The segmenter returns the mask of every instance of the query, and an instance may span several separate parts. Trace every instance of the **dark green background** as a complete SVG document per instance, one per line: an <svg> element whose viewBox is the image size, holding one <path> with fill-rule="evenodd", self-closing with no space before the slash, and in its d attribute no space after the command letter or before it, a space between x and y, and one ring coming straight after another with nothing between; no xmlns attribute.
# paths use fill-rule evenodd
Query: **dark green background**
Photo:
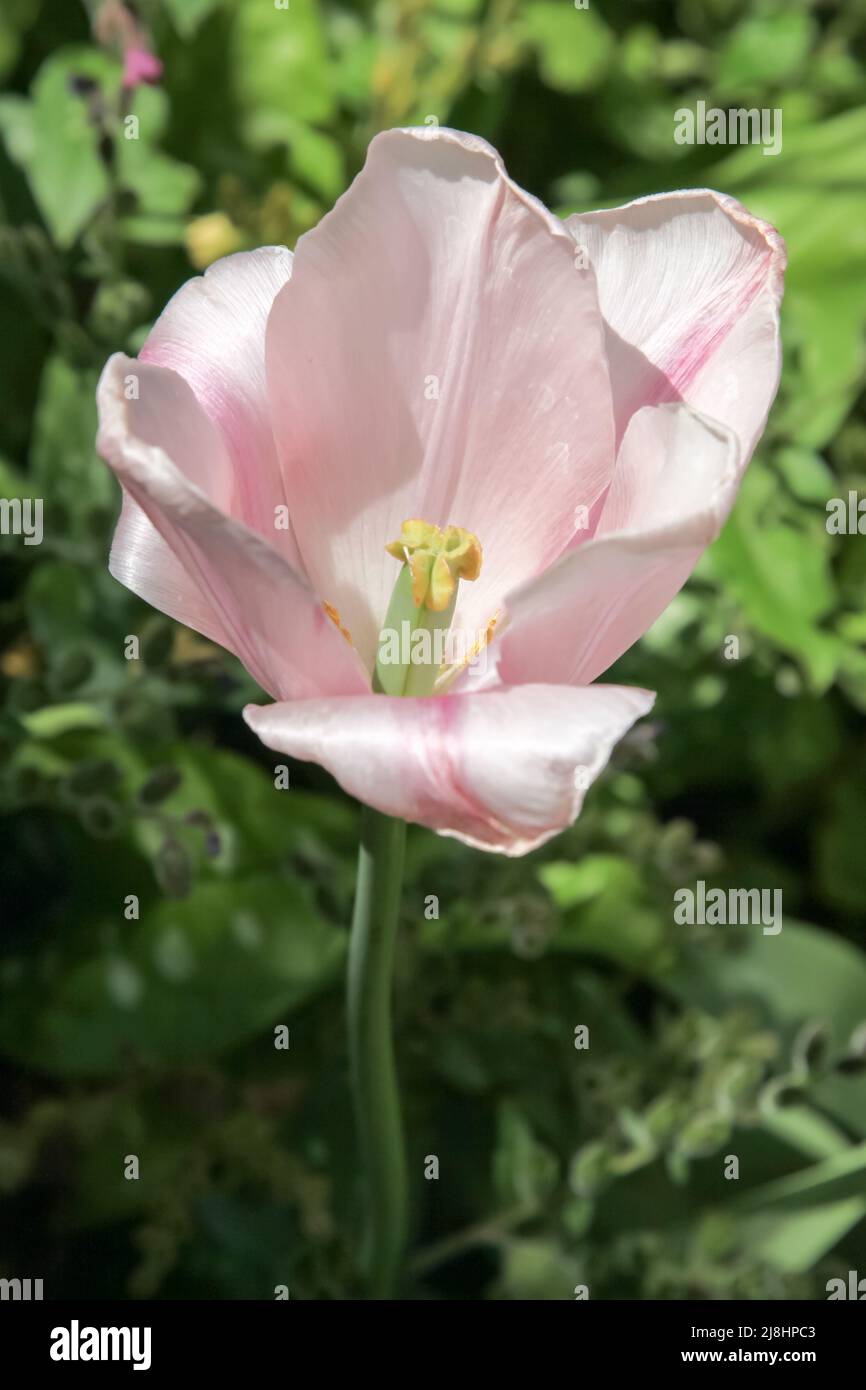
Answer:
<svg viewBox="0 0 866 1390"><path fill-rule="evenodd" d="M866 1269L866 1037L866 938L865 537L827 535L826 500L866 486L862 335L866 318L866 6L766 0L595 1L582 13L566 0L394 0L389 4L184 0L139 5L166 69L163 85L135 93L141 140L116 140L120 64L95 46L78 0L4 0L0 32L0 495L45 498L45 543L0 538L0 857L3 863L0 944L0 1277L44 1277L47 1296L271 1298L280 1283L296 1298L353 1297L357 1179L345 1073L342 970L354 875L357 811L319 769L293 765L291 791L273 790L273 761L239 718L254 689L233 659L145 609L105 569L119 489L93 452L95 378L110 350L135 350L170 292L211 258L239 246L294 240L329 207L359 166L374 131L431 117L490 138L519 182L561 212L702 183L733 194L781 229L790 247L783 387L731 520L687 587L613 677L659 691L653 717L624 742L576 827L530 857L511 863L411 829L398 978L398 1040L414 1187L414 1262L403 1292L415 1298L568 1299L585 1282L593 1298L824 1298L826 1279ZM697 102L783 108L783 153L674 144L674 111ZM784 890L785 929L675 927L672 893L695 881ZM123 660L126 635L142 636L143 661ZM123 1179L124 1155L139 1155L140 1180ZM273 1028L291 1027L290 1051L275 1051ZM573 1048L577 1025L590 1025L590 1051ZM140 921L124 919L126 895L140 896ZM740 1157L739 1182L722 1177L728 1154ZM440 1160L439 1182L422 1178L429 1154ZM439 920L423 916L428 894L440 899ZM739 660L724 659L727 636L739 637Z"/></svg>

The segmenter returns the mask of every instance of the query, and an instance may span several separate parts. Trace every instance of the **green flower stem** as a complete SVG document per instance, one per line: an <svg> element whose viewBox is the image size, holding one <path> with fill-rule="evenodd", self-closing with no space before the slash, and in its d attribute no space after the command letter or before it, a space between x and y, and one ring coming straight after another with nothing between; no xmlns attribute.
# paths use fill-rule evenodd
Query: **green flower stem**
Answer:
<svg viewBox="0 0 866 1390"><path fill-rule="evenodd" d="M392 1298L404 1251L407 1221L407 1173L392 1032L393 975L403 868L406 826L403 820L390 818L363 806L357 884L348 960L348 1025L351 1080L363 1176L366 1188L366 1221L364 1264L371 1298Z"/></svg>

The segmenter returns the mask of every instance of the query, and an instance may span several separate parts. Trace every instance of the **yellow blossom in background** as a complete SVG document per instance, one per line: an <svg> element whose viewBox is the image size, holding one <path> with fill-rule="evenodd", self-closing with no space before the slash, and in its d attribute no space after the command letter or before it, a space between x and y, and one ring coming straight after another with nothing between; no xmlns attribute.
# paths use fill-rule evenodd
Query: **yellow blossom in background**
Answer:
<svg viewBox="0 0 866 1390"><path fill-rule="evenodd" d="M216 211L194 219L188 225L185 232L185 245L192 264L198 269L202 270L221 257L241 249L244 243L244 238L242 233L224 212Z"/></svg>

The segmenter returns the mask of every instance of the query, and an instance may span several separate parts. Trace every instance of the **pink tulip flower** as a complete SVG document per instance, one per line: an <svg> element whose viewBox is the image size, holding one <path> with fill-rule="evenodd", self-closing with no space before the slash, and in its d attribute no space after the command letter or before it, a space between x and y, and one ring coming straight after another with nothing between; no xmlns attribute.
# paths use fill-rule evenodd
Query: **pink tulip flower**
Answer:
<svg viewBox="0 0 866 1390"><path fill-rule="evenodd" d="M122 86L128 92L142 84L154 84L160 81L163 71L163 64L151 49L147 33L139 22L134 12L119 0L102 0L95 12L93 23L95 37L103 46L123 56Z"/></svg>
<svg viewBox="0 0 866 1390"><path fill-rule="evenodd" d="M332 211L289 252L279 246L228 256L180 289L159 318L137 360L113 355L99 385L99 449L123 484L124 500L110 561L112 574L150 604L232 651L277 703L245 709L246 721L271 750L325 766L348 792L381 811L508 855L524 854L570 824L617 741L654 703L651 692L594 682L662 613L724 523L776 392L780 368L778 317L785 260L782 238L731 198L704 189L662 194L562 222L510 180L497 153L479 138L445 128L390 130L373 139L364 169ZM391 546L411 519L463 528L484 554L478 576L460 585L451 627L477 659L443 670L430 697L394 697L372 689L377 644L399 568Z"/></svg>
<svg viewBox="0 0 866 1390"><path fill-rule="evenodd" d="M124 89L132 89L143 84L157 84L162 77L163 67L162 61L146 47L142 40L127 48L124 53L123 84Z"/></svg>

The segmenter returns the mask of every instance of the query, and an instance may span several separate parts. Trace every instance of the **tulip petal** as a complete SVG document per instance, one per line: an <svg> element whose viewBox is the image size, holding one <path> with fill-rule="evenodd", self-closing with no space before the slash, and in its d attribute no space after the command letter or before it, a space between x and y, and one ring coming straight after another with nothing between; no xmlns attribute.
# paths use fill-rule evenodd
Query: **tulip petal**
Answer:
<svg viewBox="0 0 866 1390"><path fill-rule="evenodd" d="M422 699L372 695L363 699L332 699L245 707L245 720L268 748L327 768L347 792L388 815L414 821L478 847L517 857L536 847L573 822L582 806L584 791L604 768L614 745L654 703L652 692L612 685L577 689L561 686L530 685L475 695L453 695Z"/></svg>
<svg viewBox="0 0 866 1390"><path fill-rule="evenodd" d="M141 361L172 369L187 381L201 406L223 437L235 480L233 500L238 518L280 550L297 571L302 568L291 529L275 529L275 507L285 505L286 500L272 433L267 396L265 366L265 329L275 296L291 276L292 254L284 247L272 246L227 256L211 265L204 274L187 281L175 294L157 320L138 356Z"/></svg>
<svg viewBox="0 0 866 1390"><path fill-rule="evenodd" d="M115 354L106 365L98 389L100 424L97 448L116 473L137 512L127 515L110 566L115 576L157 608L199 630L234 653L263 688L278 697L305 698L321 693L360 693L369 689L355 654L339 634L307 582L262 537L229 515L236 478L223 436L202 409L187 382L173 371ZM141 547L133 534L142 514L151 530ZM126 397L133 381L133 399Z"/></svg>
<svg viewBox="0 0 866 1390"><path fill-rule="evenodd" d="M291 278L276 298L268 323L267 368L274 423L289 503L306 569L318 592L337 607L369 669L397 570L383 552L408 518L463 527L479 536L485 557L478 581L461 585L455 624L482 632L508 590L543 569L572 536L577 506L591 507L609 482L613 465L612 407L593 272L577 266L573 241L561 222L509 180L496 153L482 140L443 128L389 130L373 139L364 169L330 214L298 242Z"/></svg>
<svg viewBox="0 0 866 1390"><path fill-rule="evenodd" d="M651 626L683 585L704 549L719 533L735 498L739 472L737 440L729 430L682 404L643 408L633 417L626 433L596 535L566 554L543 575L507 598L507 625L490 649L494 664L474 688L539 680L584 686L598 677Z"/></svg>
<svg viewBox="0 0 866 1390"><path fill-rule="evenodd" d="M229 647L227 634L196 579L189 574L146 514L127 490L123 487L121 512L114 532L108 566L112 576L154 608L220 645Z"/></svg>
<svg viewBox="0 0 866 1390"><path fill-rule="evenodd" d="M772 227L749 214L735 199L709 190L697 189L642 198L620 208L572 216L566 223L596 270L601 308L607 327L607 343L617 422L617 439L621 439L631 416L642 406L682 400L732 428L740 440L741 468L745 468L761 432L778 386L781 359L778 318L786 256L783 240Z"/></svg>

